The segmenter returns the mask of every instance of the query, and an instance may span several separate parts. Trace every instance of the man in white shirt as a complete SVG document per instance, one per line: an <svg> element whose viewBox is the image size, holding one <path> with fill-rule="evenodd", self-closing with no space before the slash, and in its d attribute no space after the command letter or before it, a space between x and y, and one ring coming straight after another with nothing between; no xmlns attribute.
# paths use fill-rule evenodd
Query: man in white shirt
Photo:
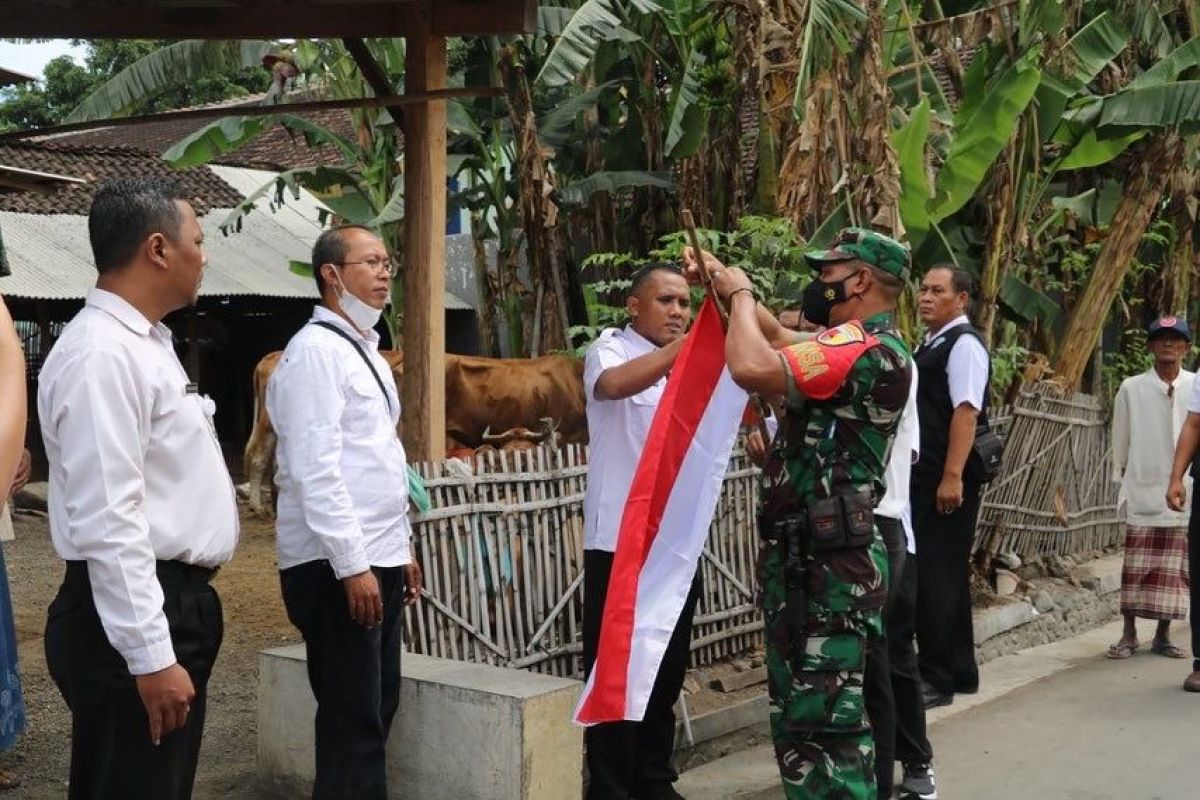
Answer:
<svg viewBox="0 0 1200 800"><path fill-rule="evenodd" d="M283 597L289 618L305 638L309 679L317 703L315 800L387 800L385 744L400 701L401 608L418 600L422 585L421 571L411 556L405 452L395 430L400 414L399 394L390 368L378 351L379 335L373 330L387 301L394 272L384 243L366 227L346 226L325 231L314 245L312 263L321 298L310 321L290 341L266 390L266 408L277 435L277 543Z"/></svg>
<svg viewBox="0 0 1200 800"><path fill-rule="evenodd" d="M1123 380L1115 399L1112 426L1113 480L1121 484L1120 503L1125 512L1126 526L1120 604L1124 625L1122 636L1106 653L1111 660L1129 658L1140 648L1135 621L1139 618L1158 620L1151 651L1172 658L1186 658L1186 653L1170 641L1170 623L1186 616L1188 591L1187 511L1172 511L1165 503L1173 454L1186 418L1195 374L1181 368L1192 338L1185 320L1169 315L1153 321L1147 330L1147 346L1155 361L1149 371ZM1137 432L1134 436L1132 419L1136 416Z"/></svg>
<svg viewBox="0 0 1200 800"><path fill-rule="evenodd" d="M595 660L607 589L623 511L642 448L666 384L667 374L681 349L692 311L688 284L677 266L659 262L636 272L626 304L632 322L622 329L606 329L586 353L584 380L590 447L590 463L585 501L583 652L585 672L589 673ZM617 722L591 726L584 732L590 780L587 794L588 800L663 800L680 797L671 786L678 776L671 764L675 729L673 708L681 689L689 658L692 620L700 589L698 573L665 653L642 722Z"/></svg>
<svg viewBox="0 0 1200 800"><path fill-rule="evenodd" d="M986 424L990 359L979 332L972 327L967 316L974 282L969 272L953 266L934 266L923 276L919 296L919 315L929 333L913 355L919 376L920 460L913 466L911 496L918 567L916 635L926 708L951 704L955 692L974 693L978 688L969 582L969 563L983 484L968 466L978 424Z"/></svg>
<svg viewBox="0 0 1200 800"><path fill-rule="evenodd" d="M89 215L89 233L99 277L83 308L64 330L40 372L39 414L49 465L49 507L52 543L67 565L65 579L48 612L45 645L48 668L73 714L69 798L189 799L203 732L206 686L223 634L221 605L208 580L233 554L239 531L233 487L212 425L212 401L199 395L175 355L170 332L160 321L168 312L195 304L204 267L203 233L192 208L171 184L154 180L120 180L99 187Z"/></svg>

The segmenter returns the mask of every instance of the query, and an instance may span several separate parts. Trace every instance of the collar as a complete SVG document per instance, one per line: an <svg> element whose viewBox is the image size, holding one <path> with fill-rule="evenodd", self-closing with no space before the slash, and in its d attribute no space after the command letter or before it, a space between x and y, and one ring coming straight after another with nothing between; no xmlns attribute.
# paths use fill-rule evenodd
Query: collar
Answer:
<svg viewBox="0 0 1200 800"><path fill-rule="evenodd" d="M658 350L659 347L636 331L630 323L620 331L620 335L627 340L633 353L633 357L637 357Z"/></svg>
<svg viewBox="0 0 1200 800"><path fill-rule="evenodd" d="M330 322L357 339L377 349L380 339L379 334L372 329L364 333L359 331L345 319L322 304L314 306L312 321Z"/></svg>
<svg viewBox="0 0 1200 800"><path fill-rule="evenodd" d="M894 312L880 312L865 319L861 323L864 329L868 332L874 333L882 331L893 330L896 328Z"/></svg>
<svg viewBox="0 0 1200 800"><path fill-rule="evenodd" d="M122 296L93 286L88 292L85 304L109 315L137 335L147 337L155 333L170 340L172 332L160 322L156 324L152 323L139 311Z"/></svg>
<svg viewBox="0 0 1200 800"><path fill-rule="evenodd" d="M1175 380L1171 382L1167 382L1160 377L1152 365L1144 374L1148 381L1152 383L1156 388L1160 388L1164 394L1173 394L1173 390L1185 372L1181 369Z"/></svg>
<svg viewBox="0 0 1200 800"><path fill-rule="evenodd" d="M969 319L966 314L962 314L948 322L936 331L927 333L923 342L928 343L950 330L959 326L969 324Z"/></svg>

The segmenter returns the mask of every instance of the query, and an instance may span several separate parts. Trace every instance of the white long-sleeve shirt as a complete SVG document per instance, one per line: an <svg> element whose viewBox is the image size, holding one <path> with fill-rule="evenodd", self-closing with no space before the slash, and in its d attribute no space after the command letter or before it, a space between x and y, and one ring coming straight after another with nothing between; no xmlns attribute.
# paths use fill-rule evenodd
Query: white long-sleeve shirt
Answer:
<svg viewBox="0 0 1200 800"><path fill-rule="evenodd" d="M125 659L131 675L149 674L176 662L154 561L173 560L212 568L230 560L238 539L238 518L234 490L212 425L213 403L193 391L173 349L171 333L162 323L154 325L120 296L93 288L83 309L66 327L45 362L39 378L38 409L49 465L49 508L52 543L62 559L86 561L96 608L108 640Z"/></svg>
<svg viewBox="0 0 1200 800"><path fill-rule="evenodd" d="M885 473L886 492L875 509L876 514L900 520L905 531L908 552L915 553L915 538L912 527L910 508L910 482L912 465L916 462L920 447L919 421L917 403L918 372L913 368L909 395L900 419Z"/></svg>
<svg viewBox="0 0 1200 800"><path fill-rule="evenodd" d="M665 376L641 392L620 400L603 400L595 397L595 386L603 372L654 351L657 347L629 326L622 329L606 329L585 355L584 382L590 449L587 487L583 503L585 548L615 552L623 511L648 432L667 382Z"/></svg>
<svg viewBox="0 0 1200 800"><path fill-rule="evenodd" d="M1124 380L1119 388L1114 405L1112 428L1112 456L1113 480L1121 484L1118 502L1124 508L1127 521L1133 525L1155 527L1177 527L1188 525L1189 513L1170 511L1165 500L1176 444L1186 416L1194 382L1194 373L1182 369L1171 388L1152 369ZM1185 476L1185 484L1190 497L1191 479Z"/></svg>
<svg viewBox="0 0 1200 800"><path fill-rule="evenodd" d="M354 338L354 344L318 325L308 323L291 339L266 390L266 408L278 438L276 479L278 486L277 546L280 570L317 560L328 560L338 579L361 573L373 566L390 567L410 563L406 454L395 429L401 412L397 388L389 365L378 352L379 337L372 331L363 336L341 317L318 305L310 322L330 322ZM367 353L389 396L386 401L372 372L353 346Z"/></svg>

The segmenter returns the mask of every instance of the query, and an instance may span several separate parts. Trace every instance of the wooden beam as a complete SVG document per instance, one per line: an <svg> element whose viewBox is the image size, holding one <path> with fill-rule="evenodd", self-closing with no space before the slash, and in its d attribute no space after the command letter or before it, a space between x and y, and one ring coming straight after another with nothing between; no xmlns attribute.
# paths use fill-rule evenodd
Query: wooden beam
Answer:
<svg viewBox="0 0 1200 800"><path fill-rule="evenodd" d="M387 101L386 106L396 124L404 125L404 111L400 102L392 102L399 99L386 73L373 56L362 38L347 37L342 40L347 50L353 57L368 85L376 97Z"/></svg>
<svg viewBox="0 0 1200 800"><path fill-rule="evenodd" d="M164 112L154 114L97 120L0 134L0 142L24 139L98 128L131 126L183 120L200 120L236 116L260 117L281 114L299 114L329 110L402 106L420 104L435 99L446 99L455 97L498 96L503 93L499 87L457 87L428 92L416 92L398 96L342 99L325 101L309 101L271 105L227 106Z"/></svg>
<svg viewBox="0 0 1200 800"><path fill-rule="evenodd" d="M433 100L407 108L404 127L405 211L403 284L404 288L403 343L405 358L403 389L404 418L402 432L408 456L411 460L435 460L445 456L445 424L444 317L446 202L446 101ZM445 87L447 67L446 39L429 33L428 5L420 16L423 29L406 40L406 89L416 92L434 92Z"/></svg>
<svg viewBox="0 0 1200 800"><path fill-rule="evenodd" d="M341 2L266 0L234 3L211 0L183 5L165 0L148 0L137 7L128 2L105 2L101 0L78 0L70 6L48 0L0 0L0 18L6 38L199 38L212 39L414 36L423 23L425 32L442 36L528 33L536 29L537 0L437 0L432 18L421 22L418 9L426 0L365 0Z"/></svg>

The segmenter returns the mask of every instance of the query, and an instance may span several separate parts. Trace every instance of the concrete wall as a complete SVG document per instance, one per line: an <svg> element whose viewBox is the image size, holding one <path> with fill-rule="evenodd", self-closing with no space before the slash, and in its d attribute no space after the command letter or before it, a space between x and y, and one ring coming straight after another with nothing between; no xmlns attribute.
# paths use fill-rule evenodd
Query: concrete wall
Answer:
<svg viewBox="0 0 1200 800"><path fill-rule="evenodd" d="M576 681L516 670L446 660L404 653L401 705L388 742L389 796L430 800L566 800L581 796L582 762L582 730L570 722L582 685ZM314 772L313 733L314 702L307 679L302 645L267 650L260 654L260 679L258 699L258 772L264 788L280 797L309 796Z"/></svg>

